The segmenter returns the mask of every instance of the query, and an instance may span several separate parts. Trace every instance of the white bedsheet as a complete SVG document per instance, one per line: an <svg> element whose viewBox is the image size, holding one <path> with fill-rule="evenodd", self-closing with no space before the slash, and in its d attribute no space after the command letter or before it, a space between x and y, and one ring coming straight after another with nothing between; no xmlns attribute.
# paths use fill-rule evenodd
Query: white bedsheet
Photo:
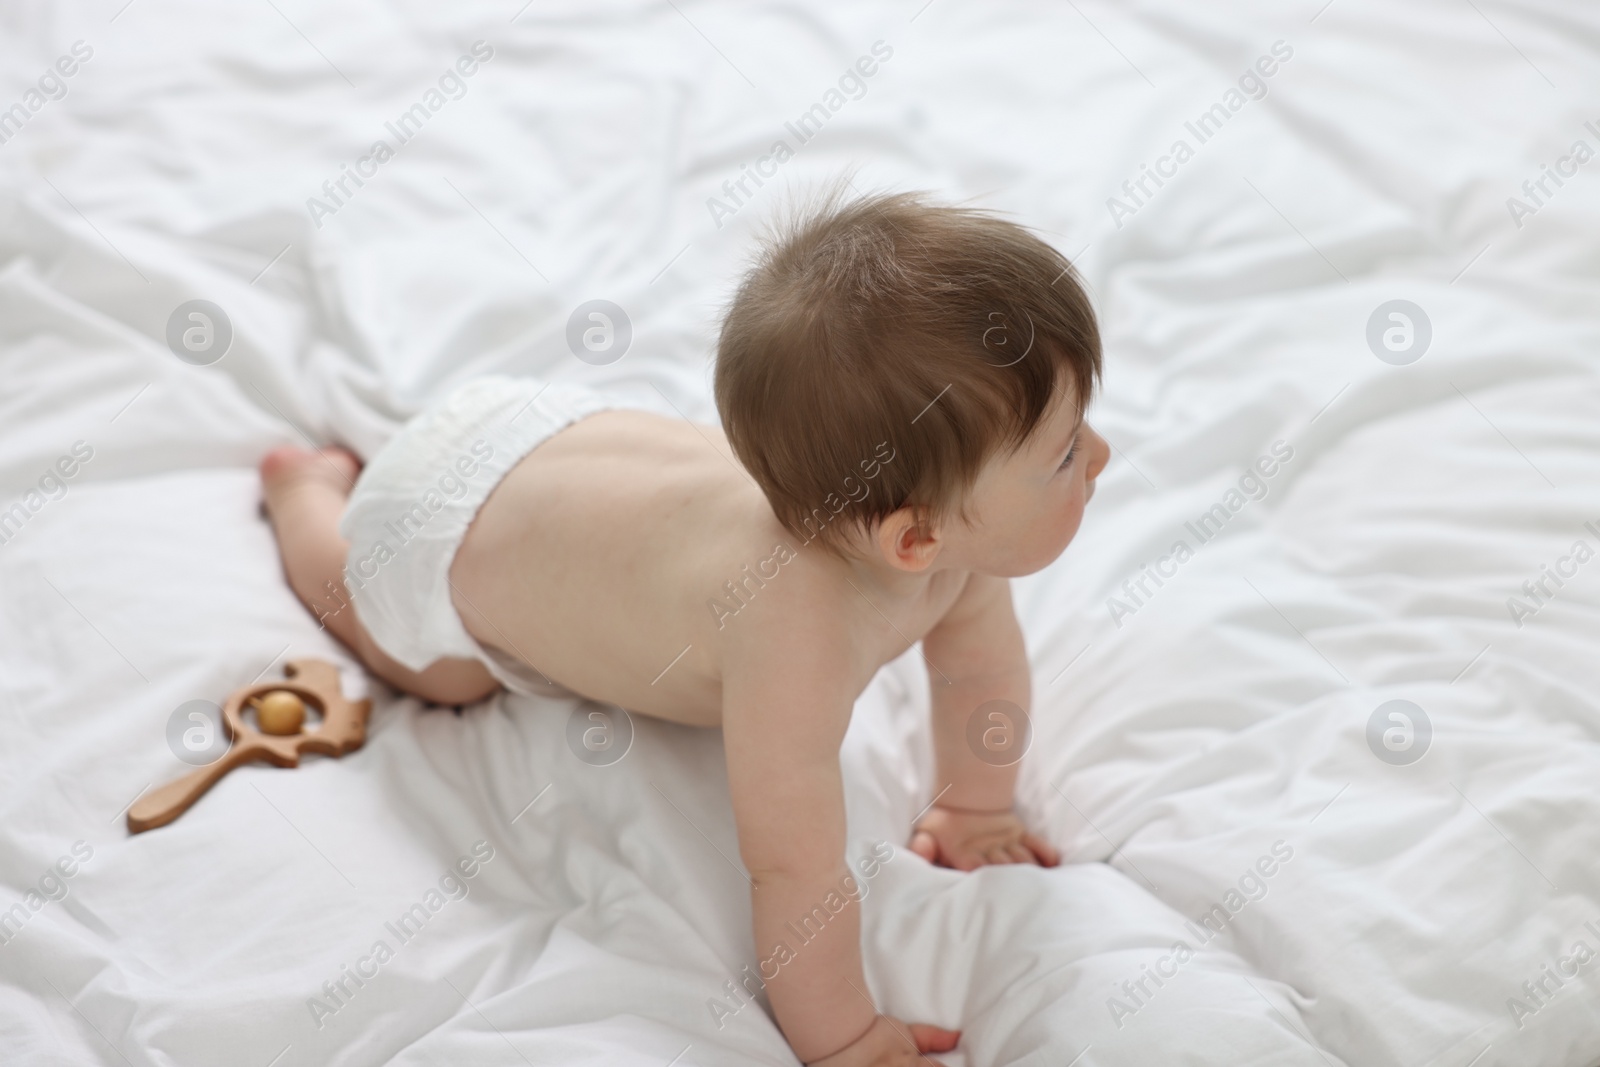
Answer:
<svg viewBox="0 0 1600 1067"><path fill-rule="evenodd" d="M1 109L81 40L93 53L0 149L0 509L20 500L76 442L93 454L0 548L0 908L24 908L0 955L0 1061L33 1064L786 1064L794 1058L759 1006L719 1020L710 1007L755 955L717 735L638 719L632 751L609 768L580 764L564 744L569 704L501 697L456 716L378 691L369 744L343 760L236 770L174 825L129 839L121 813L141 790L185 771L164 741L169 714L309 655L352 664L285 589L258 502L254 463L280 442L343 441L366 454L444 384L493 369L606 385L665 410L713 419L706 374L719 309L762 221L794 189L853 167L858 188L921 188L1013 212L1079 260L1104 318L1107 389L1092 418L1117 448L1077 543L1016 591L1037 670L1035 734L1019 795L1073 862L1057 870L936 871L903 851L870 882L864 937L869 980L886 1011L965 1030L950 1065L1293 1064L1586 1067L1600 1054L1600 813L1600 563L1570 556L1576 540L1600 549L1600 346L1600 162L1561 162L1579 139L1600 150L1600 17L1582 3L1074 4L426 4L105 0L71 9L37 0L0 10ZM920 663L904 657L864 695L846 746L852 848L900 843L931 792ZM334 215L313 220L307 206L480 40L494 55ZM743 204L708 205L880 40L893 55ZM591 367L565 350L567 313L597 296L627 309L635 339L620 362ZM195 297L224 307L236 337L221 363L192 367L165 347L168 314ZM1394 367L1367 348L1368 316L1395 298L1424 308L1433 338L1421 361ZM1423 707L1434 734L1420 762L1391 766L1368 748L1368 717L1392 698ZM1279 441L1293 456L1204 545L1187 529ZM1204 144L1187 128L1280 40L1292 53ZM462 900L437 893L441 876L476 847L486 855ZM1127 590L1181 538L1195 551L1135 600ZM426 926L403 945L386 923L434 901ZM1575 572L1535 603L1522 588L1556 566ZM1577 171L1534 198L1522 190L1547 164ZM1201 947L1198 920L1218 904L1225 931ZM1132 198L1144 163L1176 175ZM27 908L39 884L62 899Z"/></svg>

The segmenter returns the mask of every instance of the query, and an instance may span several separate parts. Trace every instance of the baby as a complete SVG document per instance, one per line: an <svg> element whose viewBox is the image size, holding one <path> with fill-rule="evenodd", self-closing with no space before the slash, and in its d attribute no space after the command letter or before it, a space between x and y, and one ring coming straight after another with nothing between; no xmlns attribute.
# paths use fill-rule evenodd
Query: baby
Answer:
<svg viewBox="0 0 1600 1067"><path fill-rule="evenodd" d="M498 689L583 696L682 724L722 727L741 858L749 873L758 956L842 882L851 886L839 752L856 700L880 668L920 640L931 683L937 795L915 827L909 846L928 861L967 871L984 864L1056 864L1058 855L1012 812L1017 765L969 743L969 724L1018 727L1030 700L1030 671L1007 580L1049 565L1073 538L1109 449L1082 419L1100 372L1100 346L1093 309L1066 259L1022 228L982 211L934 205L912 193L843 201L836 195L785 226L745 278L722 323L714 378L721 428L629 409L577 385L491 377L466 384L410 422L364 469L343 449L273 451L260 471L290 586L373 673L399 689L447 706L479 701ZM889 1019L870 1002L859 950L859 911L853 898L766 983L772 1010L799 1060L829 1067L925 1062L920 1053L954 1048L958 1033Z"/></svg>

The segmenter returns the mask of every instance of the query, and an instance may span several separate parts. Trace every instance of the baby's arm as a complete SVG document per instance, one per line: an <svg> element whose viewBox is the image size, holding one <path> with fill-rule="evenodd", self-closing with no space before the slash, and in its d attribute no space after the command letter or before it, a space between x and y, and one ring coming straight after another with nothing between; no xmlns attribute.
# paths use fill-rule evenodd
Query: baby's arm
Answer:
<svg viewBox="0 0 1600 1067"><path fill-rule="evenodd" d="M923 641L932 695L932 727L936 759L935 804L919 823L911 846L926 859L965 870L988 863L1036 862L1049 866L1059 861L1054 849L1027 831L1012 811L1023 725L1018 717L1030 711L1031 681L1023 635L1014 613L1008 580L973 573L957 601ZM979 748L990 741L989 759L980 758L968 729L975 710L993 701L1005 701L983 717L976 735Z"/></svg>
<svg viewBox="0 0 1600 1067"><path fill-rule="evenodd" d="M777 1020L797 1057L807 1064L828 1058L867 1037L839 1062L884 1063L917 1058L914 1049L886 1058L867 1049L868 1044L893 1046L905 1039L878 1016L864 978L859 947L859 905L847 892L854 883L845 859L846 823L838 754L856 698L845 683L852 674L848 649L828 647L829 638L779 640L769 633L761 648L751 648L724 677L723 724L730 786L742 857L751 879L756 958ZM920 1028L914 1040L940 1050L953 1046L956 1035ZM833 914L824 901L837 905L842 898L845 907Z"/></svg>

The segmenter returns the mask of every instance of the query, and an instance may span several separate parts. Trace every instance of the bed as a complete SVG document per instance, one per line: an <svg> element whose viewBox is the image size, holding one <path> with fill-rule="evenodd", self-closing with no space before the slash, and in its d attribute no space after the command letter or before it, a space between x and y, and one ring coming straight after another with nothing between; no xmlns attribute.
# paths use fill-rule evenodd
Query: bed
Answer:
<svg viewBox="0 0 1600 1067"><path fill-rule="evenodd" d="M795 196L842 173L860 190L917 188L1013 214L1078 262L1103 319L1107 377L1091 419L1115 449L1080 535L1059 562L1014 586L1035 670L1035 714L1018 803L1067 857L1060 869L935 870L902 847L932 791L923 666L911 651L863 694L844 751L852 852L890 851L863 904L866 972L885 1011L964 1030L948 1065L1326 1064L1353 1067L1588 1067L1600 1060L1600 382L1600 112L1593 107L1600 15L1578 2L1004 3L348 3L101 0L71 8L33 0L0 11L0 460L0 875L0 1060L36 1065L794 1064L767 1011L738 990L755 958L718 734L637 718L623 759L585 762L567 742L575 702L503 695L455 713L370 683L284 586L254 469L271 446L339 441L368 456L437 390L490 371L609 387L663 414L707 421L716 319L762 225ZM173 825L130 837L123 818L137 796L186 770L167 742L174 709L268 677L301 656L340 664L348 693L375 701L367 745L342 759L236 770ZM618 359L576 359L566 340L573 309L600 298L624 310L632 338ZM221 308L231 339L217 359L168 342L174 312L195 299Z"/></svg>

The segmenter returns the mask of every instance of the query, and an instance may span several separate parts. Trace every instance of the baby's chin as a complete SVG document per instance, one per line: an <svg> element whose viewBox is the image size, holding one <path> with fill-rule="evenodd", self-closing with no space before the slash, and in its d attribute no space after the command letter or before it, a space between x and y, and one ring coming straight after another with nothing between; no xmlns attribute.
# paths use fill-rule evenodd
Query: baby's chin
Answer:
<svg viewBox="0 0 1600 1067"><path fill-rule="evenodd" d="M1007 553L1003 559L996 560L994 565L986 571L990 576L1004 578L1020 578L1039 572L1051 565L1062 555L1070 541L1071 537L1046 551L1034 549L1020 548L1012 553Z"/></svg>
<svg viewBox="0 0 1600 1067"><path fill-rule="evenodd" d="M1020 577L1043 570L1059 559L1073 540L1080 527L1081 513L1053 539L1050 548L1030 560L1027 569L1010 577Z"/></svg>

